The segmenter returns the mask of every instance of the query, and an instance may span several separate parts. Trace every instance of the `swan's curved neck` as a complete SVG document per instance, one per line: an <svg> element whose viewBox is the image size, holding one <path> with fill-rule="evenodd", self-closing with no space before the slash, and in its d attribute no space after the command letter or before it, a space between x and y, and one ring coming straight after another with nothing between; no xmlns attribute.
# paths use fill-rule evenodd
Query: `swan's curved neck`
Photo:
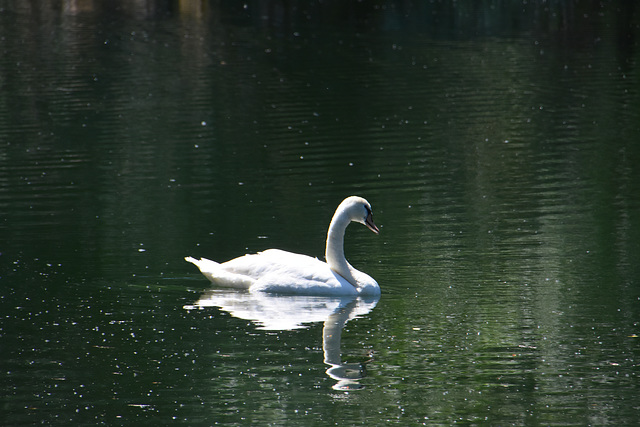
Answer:
<svg viewBox="0 0 640 427"><path fill-rule="evenodd" d="M351 221L343 210L339 210L334 215L330 224L327 236L325 255L326 261L330 268L348 281L357 288L357 282L352 273L352 268L345 258L344 251L344 240L345 230Z"/></svg>

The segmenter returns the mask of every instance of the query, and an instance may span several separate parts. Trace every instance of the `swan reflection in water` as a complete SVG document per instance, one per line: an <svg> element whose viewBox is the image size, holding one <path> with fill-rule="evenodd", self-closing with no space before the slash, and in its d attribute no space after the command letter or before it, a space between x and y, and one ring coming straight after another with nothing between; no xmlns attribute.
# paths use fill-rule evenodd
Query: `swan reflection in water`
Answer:
<svg viewBox="0 0 640 427"><path fill-rule="evenodd" d="M365 298L354 296L332 297L291 295L291 296L276 295L257 292L253 293L242 291L217 289L206 291L195 304L183 306L188 310L209 307L217 307L238 318L253 321L261 330L281 331L307 328L310 323L323 322L323 340L324 362L330 366L325 373L338 382L332 388L336 390L352 390L362 388L358 381L366 375L365 363L342 363L340 343L342 331L347 321L368 314L377 304L379 296Z"/></svg>

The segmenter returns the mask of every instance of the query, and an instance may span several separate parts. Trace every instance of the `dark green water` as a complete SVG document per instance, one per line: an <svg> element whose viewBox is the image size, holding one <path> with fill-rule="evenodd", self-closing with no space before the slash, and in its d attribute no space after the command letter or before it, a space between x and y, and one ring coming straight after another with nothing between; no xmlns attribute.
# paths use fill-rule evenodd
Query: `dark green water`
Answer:
<svg viewBox="0 0 640 427"><path fill-rule="evenodd" d="M129 424L352 425L356 424L633 425L640 416L640 45L640 14L633 2L523 4L496 2L311 4L170 2L0 2L0 419L3 424ZM339 201L354 193L371 201L380 236L354 224L347 231L346 254L352 264L374 277L383 288L380 300L301 299L218 292L182 257L189 255L221 260L272 247L322 257L327 225Z"/></svg>

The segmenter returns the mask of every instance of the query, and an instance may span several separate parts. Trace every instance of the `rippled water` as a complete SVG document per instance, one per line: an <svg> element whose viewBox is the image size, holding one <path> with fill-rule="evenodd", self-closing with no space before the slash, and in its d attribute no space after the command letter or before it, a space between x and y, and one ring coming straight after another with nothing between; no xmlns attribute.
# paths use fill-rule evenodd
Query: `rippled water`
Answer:
<svg viewBox="0 0 640 427"><path fill-rule="evenodd" d="M240 7L181 1L168 5L157 2L44 2L37 5L0 1L0 274L1 418L5 424L113 424L146 423L293 425L304 423L339 424L633 424L639 415L640 249L638 14L632 3L467 6L456 3L425 6L391 3L379 6L295 5L287 10L275 3ZM224 260L273 246L322 258L327 225L339 201L353 193L371 201L380 236L354 224L347 230L346 254L352 264L376 278L384 291L379 300L262 296L214 289L183 257L189 255Z"/></svg>

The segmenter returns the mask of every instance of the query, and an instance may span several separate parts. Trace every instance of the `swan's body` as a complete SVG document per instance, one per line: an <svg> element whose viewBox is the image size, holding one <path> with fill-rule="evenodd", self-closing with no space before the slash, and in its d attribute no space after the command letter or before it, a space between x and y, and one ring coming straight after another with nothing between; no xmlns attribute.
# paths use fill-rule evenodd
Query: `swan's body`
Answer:
<svg viewBox="0 0 640 427"><path fill-rule="evenodd" d="M366 274L357 270L348 263L344 255L344 236L346 228L351 221L360 222L376 233L380 232L373 222L370 204L364 199L354 195L345 199L337 208L328 230L325 255L327 262L304 255L273 249L236 258L224 263L218 263L204 258L199 260L189 257L184 259L196 265L211 282L223 286L266 292L315 295L377 295L381 292L379 286L375 280Z"/></svg>

